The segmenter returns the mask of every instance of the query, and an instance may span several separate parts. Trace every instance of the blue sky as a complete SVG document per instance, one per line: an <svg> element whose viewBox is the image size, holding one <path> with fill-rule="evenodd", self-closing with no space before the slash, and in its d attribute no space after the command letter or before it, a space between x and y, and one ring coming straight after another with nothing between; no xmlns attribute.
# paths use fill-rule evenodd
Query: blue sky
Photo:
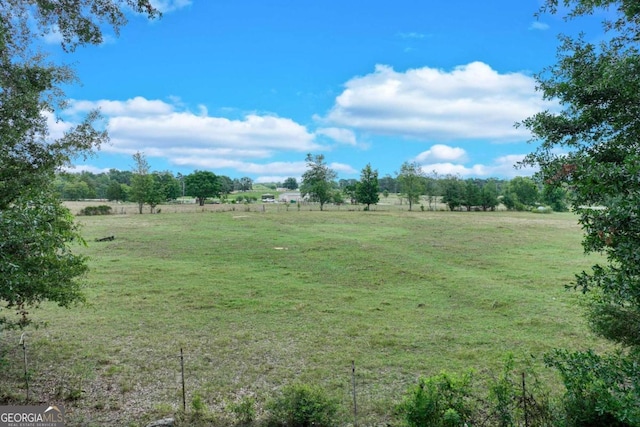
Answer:
<svg viewBox="0 0 640 427"><path fill-rule="evenodd" d="M304 160L307 153L322 154L341 178L357 178L367 162L382 175L394 175L404 161L417 161L426 173L434 171L468 177L508 177L531 174L532 170L515 170L512 165L533 149L526 130L513 128L514 123L542 110L558 108L553 102L542 100L532 76L556 60L557 33L600 29L597 20L566 23L558 16L534 17L541 0L443 1L405 0L388 1L308 0L158 0L154 3L165 12L162 20L151 22L140 16L132 16L118 38L109 35L102 46L82 48L66 55L55 44L55 32L44 39L54 59L73 64L82 83L65 89L71 101L68 109L58 113L65 120L52 125L52 135L59 134L93 108L100 108L112 139L95 157L77 161L75 170L105 171L111 168L131 170L133 153L144 152L153 170L187 174L199 169L238 178L248 176L258 182L282 181L288 177L300 177L306 168Z"/></svg>

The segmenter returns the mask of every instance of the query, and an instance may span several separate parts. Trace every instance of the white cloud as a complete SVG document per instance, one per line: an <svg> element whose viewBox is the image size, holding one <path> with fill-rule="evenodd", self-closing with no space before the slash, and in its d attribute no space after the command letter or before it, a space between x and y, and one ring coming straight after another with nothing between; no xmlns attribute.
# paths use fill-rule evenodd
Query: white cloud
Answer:
<svg viewBox="0 0 640 427"><path fill-rule="evenodd" d="M111 168L101 168L90 165L73 165L75 166L61 168L66 172L73 173L89 172L95 174L108 173Z"/></svg>
<svg viewBox="0 0 640 427"><path fill-rule="evenodd" d="M193 1L189 0L151 0L151 5L160 11L160 12L165 13L171 12L191 5Z"/></svg>
<svg viewBox="0 0 640 427"><path fill-rule="evenodd" d="M457 147L452 147L441 144L437 144L432 146L429 150L423 152L416 156L415 161L419 163L434 161L457 161L462 162L466 161L467 157L466 151L464 149Z"/></svg>
<svg viewBox="0 0 640 427"><path fill-rule="evenodd" d="M341 163L337 163L336 162L329 164L329 168L335 170L338 174L342 173L347 174L354 174L358 172L358 171L349 165Z"/></svg>
<svg viewBox="0 0 640 427"><path fill-rule="evenodd" d="M106 116L130 116L139 117L144 116L168 114L174 111L174 106L163 101L159 100L148 100L139 96L125 101L103 100L96 101L76 100L71 100L69 107L65 112L70 114L85 113L91 110L100 109L101 113Z"/></svg>
<svg viewBox="0 0 640 427"><path fill-rule="evenodd" d="M472 166L467 166L461 163L447 162L442 162L425 164L421 164L421 168L424 173L436 172L441 175L458 175L462 177L467 177L472 176L489 178L490 177L499 177L512 178L516 176L523 176L532 175L537 170L529 167L517 169L513 166L525 158L525 154L517 154L499 157L495 159L491 165L476 164Z"/></svg>
<svg viewBox="0 0 640 427"><path fill-rule="evenodd" d="M322 146L315 141L316 136L305 127L290 119L269 115L250 114L240 119L210 116L205 105L197 105L197 112L185 111L181 104L136 97L125 101L109 100L90 101L74 100L66 112L71 117L75 118L93 109L99 108L104 116L111 141L101 149L106 152L130 155L140 150L150 157L164 157L176 165L197 168L233 168L241 172L260 174L288 173L298 174L305 169L305 162L253 164L251 159L268 159L281 152L296 152L305 153L320 150ZM350 130L336 135L345 137Z"/></svg>
<svg viewBox="0 0 640 427"><path fill-rule="evenodd" d="M374 134L402 136L443 141L457 139L490 139L496 141L521 141L528 138L527 130L514 128L514 123L556 105L542 100L540 95L535 90L535 79L522 73L501 74L482 62L474 62L446 71L427 67L398 72L386 65L378 65L373 73L349 80L324 121L333 125L361 130Z"/></svg>
<svg viewBox="0 0 640 427"><path fill-rule="evenodd" d="M53 113L47 111L43 111L42 114L46 119L47 123L48 131L49 132L48 137L51 140L56 140L63 137L65 133L71 130L74 126L74 124L60 119L56 119Z"/></svg>
<svg viewBox="0 0 640 427"><path fill-rule="evenodd" d="M551 27L547 24L539 21L533 21L529 27L529 30L535 30L544 31L549 29Z"/></svg>
<svg viewBox="0 0 640 427"><path fill-rule="evenodd" d="M47 30L46 31L42 36L43 40L46 44L58 44L62 43L63 39L63 37L59 30L58 26L53 26Z"/></svg>
<svg viewBox="0 0 640 427"><path fill-rule="evenodd" d="M352 130L341 128L329 127L331 128L321 128L316 130L316 134L326 136L332 139L337 142L349 145L357 145L356 135Z"/></svg>
<svg viewBox="0 0 640 427"><path fill-rule="evenodd" d="M42 39L45 44L54 45L60 45L63 41L63 36L59 29L58 25L53 25L44 31L42 35ZM103 33L102 36L102 41L101 45L112 44L116 42L116 38L112 35Z"/></svg>
<svg viewBox="0 0 640 427"><path fill-rule="evenodd" d="M228 168L237 170L239 172L249 174L271 174L275 173L282 174L289 174L289 176L301 175L306 169L306 162L273 162L261 164L234 159L200 158L197 157L193 158L186 158L177 158L173 159L176 165L185 166L189 166L202 169L219 169Z"/></svg>

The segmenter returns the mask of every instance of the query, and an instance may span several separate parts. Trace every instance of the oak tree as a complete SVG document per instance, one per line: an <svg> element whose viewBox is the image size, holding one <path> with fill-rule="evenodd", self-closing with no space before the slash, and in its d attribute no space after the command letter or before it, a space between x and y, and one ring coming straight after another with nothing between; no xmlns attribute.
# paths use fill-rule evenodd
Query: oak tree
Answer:
<svg viewBox="0 0 640 427"><path fill-rule="evenodd" d="M186 192L188 195L196 198L200 206L204 206L206 199L219 196L221 191L221 184L217 177L213 172L196 170L193 173L186 176L185 181Z"/></svg>

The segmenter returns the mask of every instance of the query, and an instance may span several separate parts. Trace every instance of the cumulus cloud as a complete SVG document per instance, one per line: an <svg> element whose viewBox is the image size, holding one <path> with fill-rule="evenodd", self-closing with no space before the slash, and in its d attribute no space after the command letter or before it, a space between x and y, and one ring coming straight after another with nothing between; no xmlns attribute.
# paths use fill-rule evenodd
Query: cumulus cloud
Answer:
<svg viewBox="0 0 640 427"><path fill-rule="evenodd" d="M356 135L352 130L340 128L331 127L329 128L321 128L316 130L316 134L326 136L337 142L349 145L357 145Z"/></svg>
<svg viewBox="0 0 640 427"><path fill-rule="evenodd" d="M348 164L338 163L334 162L334 163L329 164L329 168L333 169L335 171L339 174L343 173L344 174L354 174L358 172L358 171L349 165Z"/></svg>
<svg viewBox="0 0 640 427"><path fill-rule="evenodd" d="M69 122L56 118L54 114L48 111L43 111L42 114L46 119L48 131L48 138L52 140L56 140L62 138L66 132L70 131L74 127L73 123Z"/></svg>
<svg viewBox="0 0 640 427"><path fill-rule="evenodd" d="M435 172L441 175L445 175L449 174L464 177L474 176L487 178L492 177L499 177L512 178L516 176L522 176L531 175L536 172L536 169L529 167L516 169L514 166L525 158L525 154L516 154L498 157L489 165L477 164L469 166L462 163L448 162L441 162L421 164L422 172L429 173Z"/></svg>
<svg viewBox="0 0 640 427"><path fill-rule="evenodd" d="M165 13L171 12L191 5L193 1L189 0L151 0L151 5L160 11L160 12Z"/></svg>
<svg viewBox="0 0 640 427"><path fill-rule="evenodd" d="M205 105L199 105L196 112L187 111L179 104L136 97L125 101L109 100L87 101L73 100L65 113L71 117L77 117L98 107L105 118L106 126L111 138L110 144L102 147L102 151L130 155L140 150L149 156L166 158L175 165L198 168L233 168L246 173L288 173L297 174L304 170L304 162L295 163L269 163L265 164L251 163L256 159L267 159L279 152L295 152L304 153L319 150L323 148L315 141L316 135L291 119L269 115L249 114L240 119L210 116ZM337 132L336 137L348 135Z"/></svg>
<svg viewBox="0 0 640 427"><path fill-rule="evenodd" d="M545 109L553 108L554 104L543 100L535 90L534 78L521 73L501 74L482 62L474 62L448 71L426 67L399 72L386 65L378 65L373 73L351 79L345 85L344 91L336 98L335 104L323 120L332 125L351 128L375 134L402 136L442 141L457 139L490 139L496 141L521 141L528 138L527 130L514 128L514 123Z"/></svg>
<svg viewBox="0 0 640 427"><path fill-rule="evenodd" d="M428 150L423 152L416 156L415 161L419 163L434 161L457 161L464 162L467 158L467 154L464 149L457 147L452 147L441 144L436 144Z"/></svg>

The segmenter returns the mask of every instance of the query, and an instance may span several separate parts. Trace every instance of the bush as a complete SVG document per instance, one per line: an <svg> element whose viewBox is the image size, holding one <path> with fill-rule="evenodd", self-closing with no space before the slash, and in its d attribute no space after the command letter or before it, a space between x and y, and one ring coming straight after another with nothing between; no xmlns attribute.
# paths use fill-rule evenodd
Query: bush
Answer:
<svg viewBox="0 0 640 427"><path fill-rule="evenodd" d="M417 384L409 388L402 403L398 405L398 412L408 426L413 427L431 426L436 427L449 427L464 426L466 422L470 421L473 410L470 399L471 391L470 387L472 375L468 374L459 379L444 373L438 375L426 378L421 378Z"/></svg>
<svg viewBox="0 0 640 427"><path fill-rule="evenodd" d="M600 356L591 351L571 353L565 350L556 350L545 357L545 362L559 371L566 389L563 402L565 414L565 425L569 427L580 426L586 427L605 426L615 427L640 426L640 366L637 362L637 355L616 354L608 356Z"/></svg>
<svg viewBox="0 0 640 427"><path fill-rule="evenodd" d="M110 206L106 205L101 205L97 206L88 206L84 208L80 211L80 215L85 215L89 216L94 215L107 215L111 214L111 212L112 208Z"/></svg>
<svg viewBox="0 0 640 427"><path fill-rule="evenodd" d="M321 388L304 384L298 384L285 387L282 391L281 395L267 405L270 413L266 424L271 427L307 427L311 426L324 427L334 427L337 423L336 416L338 405L337 401L329 397L325 391Z"/></svg>

